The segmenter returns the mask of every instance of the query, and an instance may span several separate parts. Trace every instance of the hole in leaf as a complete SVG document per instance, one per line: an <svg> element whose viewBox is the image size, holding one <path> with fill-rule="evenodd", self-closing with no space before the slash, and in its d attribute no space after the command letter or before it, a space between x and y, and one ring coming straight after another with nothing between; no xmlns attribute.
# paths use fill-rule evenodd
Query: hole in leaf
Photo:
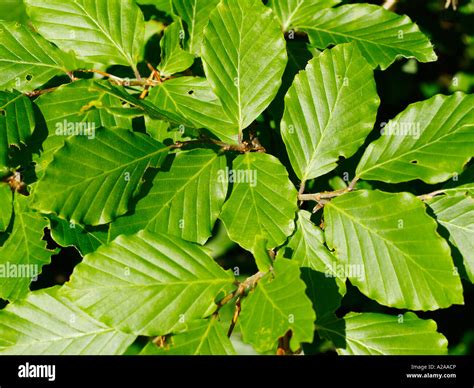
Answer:
<svg viewBox="0 0 474 388"><path fill-rule="evenodd" d="M192 91L191 89L188 93L189 95L193 95L194 93L193 89Z"/></svg>
<svg viewBox="0 0 474 388"><path fill-rule="evenodd" d="M418 161L417 160L413 160L409 163L414 164L418 164Z"/></svg>
<svg viewBox="0 0 474 388"><path fill-rule="evenodd" d="M31 81L33 78L34 77L30 74L27 74L29 75L25 75L27 76L25 77L27 81Z"/></svg>

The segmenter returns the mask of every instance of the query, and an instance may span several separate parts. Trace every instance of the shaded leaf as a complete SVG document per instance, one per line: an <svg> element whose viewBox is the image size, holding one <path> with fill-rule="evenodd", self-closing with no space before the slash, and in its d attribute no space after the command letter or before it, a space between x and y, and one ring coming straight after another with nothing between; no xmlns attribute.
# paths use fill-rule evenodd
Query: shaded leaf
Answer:
<svg viewBox="0 0 474 388"><path fill-rule="evenodd" d="M89 80L81 80L70 84L62 85L53 92L42 95L35 101L44 117L49 134L42 146L43 152L38 160L37 172L40 174L52 160L55 152L60 149L68 138L79 135L89 137L95 136L95 132L99 127L114 128L132 128L132 120L116 115L110 114L104 107L111 107L122 108L120 99L103 91L95 90L94 86L97 81Z"/></svg>
<svg viewBox="0 0 474 388"><path fill-rule="evenodd" d="M145 135L124 130L114 130L102 129L96 132L95 138L90 140L86 137L74 137L67 140L64 145L55 155L35 189L33 206L40 211L47 214L53 214L78 224L97 225L108 223L129 210L129 202L138 192L144 174L148 167L159 167L167 156L169 150L158 142Z"/></svg>
<svg viewBox="0 0 474 388"><path fill-rule="evenodd" d="M201 53L204 29L208 23L210 14L220 1L218 0L172 0L174 10L176 14L180 16L187 25L187 28L189 36L187 43L187 47L190 52L200 57Z"/></svg>
<svg viewBox="0 0 474 388"><path fill-rule="evenodd" d="M93 252L101 246L108 242L108 228L100 227L93 228L74 224L53 216L50 216L50 227L53 240L59 245L63 247L75 247L83 256Z"/></svg>
<svg viewBox="0 0 474 388"><path fill-rule="evenodd" d="M437 221L449 231L453 244L459 249L464 259L465 268L471 282L474 282L474 198L461 195L455 196L438 196L427 202L436 215Z"/></svg>
<svg viewBox="0 0 474 388"><path fill-rule="evenodd" d="M11 301L22 299L27 295L31 281L37 277L41 272L42 266L49 264L51 259L51 255L54 253L46 248L46 241L42 240L45 228L48 224L44 217L30 209L29 198L20 195L16 195L14 202L13 230L0 250L0 298Z"/></svg>
<svg viewBox="0 0 474 388"><path fill-rule="evenodd" d="M13 194L10 188L7 184L0 183L0 205L1 203L0 210L0 232L6 231L10 223L12 217L13 209Z"/></svg>
<svg viewBox="0 0 474 388"><path fill-rule="evenodd" d="M185 70L192 66L195 56L183 50L181 43L185 36L181 37L183 33L181 23L177 22L174 22L165 29L164 34L160 42L161 50L161 62L158 69L162 77L167 77Z"/></svg>
<svg viewBox="0 0 474 388"><path fill-rule="evenodd" d="M222 140L232 143L236 143L238 135L238 127L230 121L223 109L221 103L212 90L208 82L205 78L195 77L180 77L178 78L169 80L153 88L148 99L153 105L180 127L205 128Z"/></svg>
<svg viewBox="0 0 474 388"><path fill-rule="evenodd" d="M302 267L310 268L316 271L323 272L329 275L338 277L337 270L337 260L325 245L325 239L323 231L311 221L311 213L301 209L298 213L298 218L296 222L296 231L289 239L286 245L278 250L277 257L292 259ZM345 275L341 274L340 280L345 281Z"/></svg>
<svg viewBox="0 0 474 388"><path fill-rule="evenodd" d="M306 295L304 282L299 277L299 268L297 264L285 259L279 259L274 262L274 273L267 274L258 284L255 290L248 295L242 302L242 311L239 319L244 341L253 345L259 353L275 349L278 338L284 336L287 331L292 330L291 344L294 351L301 342L311 342L314 331L314 321L316 317L310 301Z"/></svg>
<svg viewBox="0 0 474 388"><path fill-rule="evenodd" d="M112 239L121 234L132 234L144 229L154 232L161 232L180 237L186 240L204 244L210 236L225 199L227 191L227 181L220 178L226 168L226 158L210 150L197 149L178 153L169 171L161 171L157 174L150 192L139 202L131 215L119 218L116 222L112 223L110 234Z"/></svg>
<svg viewBox="0 0 474 388"><path fill-rule="evenodd" d="M0 115L4 117L5 121L7 141L8 145L19 145L26 142L31 135L35 127L35 120L32 103L29 98L16 91L12 92L6 92L0 91Z"/></svg>

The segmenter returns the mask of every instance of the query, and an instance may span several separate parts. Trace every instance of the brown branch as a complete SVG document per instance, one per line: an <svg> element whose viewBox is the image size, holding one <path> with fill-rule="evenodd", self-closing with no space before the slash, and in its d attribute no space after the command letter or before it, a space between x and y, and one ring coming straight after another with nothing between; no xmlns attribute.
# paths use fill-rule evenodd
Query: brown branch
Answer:
<svg viewBox="0 0 474 388"><path fill-rule="evenodd" d="M276 354L279 355L292 355L296 353L293 353L290 346L290 342L292 335L292 331L290 330L286 332L284 336L279 338L278 343L279 343Z"/></svg>
<svg viewBox="0 0 474 388"><path fill-rule="evenodd" d="M318 203L313 210L313 213L315 213L324 207L324 205L328 203L330 199L338 197L348 193L354 191L356 185L360 178L356 177L350 183L346 188L334 191L328 191L319 193L309 194L305 194L299 193L298 198L300 202L309 201L313 201Z"/></svg>
<svg viewBox="0 0 474 388"><path fill-rule="evenodd" d="M207 144L216 145L220 147L224 151L230 151L242 153L253 152L265 152L264 148L260 146L255 146L255 143L250 143L246 141L239 144L230 144L217 140L210 138L204 137L196 140L180 141L177 142L171 147L176 148L183 148L189 145L198 144Z"/></svg>
<svg viewBox="0 0 474 388"><path fill-rule="evenodd" d="M26 96L31 97L35 97L48 93L55 91L58 87L54 87L46 89L38 90L37 90L30 92L25 93Z"/></svg>
<svg viewBox="0 0 474 388"><path fill-rule="evenodd" d="M154 69L152 65L148 63L148 66L151 71L150 75L147 80L147 84L145 85L144 89L141 94L139 98L142 99L143 99L148 95L150 87L151 87L151 82L154 80L158 80L160 83L161 81L159 77L159 73Z"/></svg>
<svg viewBox="0 0 474 388"><path fill-rule="evenodd" d="M249 291L255 288L260 279L264 277L267 274L260 271L246 279L244 282L240 283L237 289L234 293L230 294L232 297L228 296L222 300L227 300L226 304L237 296L236 306L235 308L233 317L227 335L230 338L237 322L240 314L241 308L241 302L242 298L246 296Z"/></svg>
<svg viewBox="0 0 474 388"><path fill-rule="evenodd" d="M113 82L118 85L123 86L144 86L142 87L150 86L148 87L156 86L162 83L162 81L153 80L139 78L135 79L127 79L121 78L111 74L104 72L100 70L92 69L81 69L80 72L89 73L93 73L101 75L104 77L108 78Z"/></svg>

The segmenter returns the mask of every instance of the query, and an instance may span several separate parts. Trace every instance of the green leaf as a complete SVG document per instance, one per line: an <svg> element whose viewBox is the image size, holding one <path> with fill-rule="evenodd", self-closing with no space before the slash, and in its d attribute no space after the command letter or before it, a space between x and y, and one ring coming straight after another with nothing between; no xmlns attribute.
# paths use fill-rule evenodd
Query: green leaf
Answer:
<svg viewBox="0 0 474 388"><path fill-rule="evenodd" d="M183 19L187 26L189 37L187 44L188 51L198 56L201 55L202 44L203 40L204 29L208 23L210 14L220 1L218 0L172 0L175 12L178 15Z"/></svg>
<svg viewBox="0 0 474 388"><path fill-rule="evenodd" d="M449 195L468 194L474 197L474 166L469 166L459 177L457 174L442 188L443 192Z"/></svg>
<svg viewBox="0 0 474 388"><path fill-rule="evenodd" d="M187 328L185 332L177 334L167 338L168 343L162 348L159 347L152 342L148 343L141 353L143 355L235 355L236 353L230 340L227 336L224 328L216 317L212 317L209 319L192 322Z"/></svg>
<svg viewBox="0 0 474 388"><path fill-rule="evenodd" d="M474 198L461 195L456 196L442 196L434 198L427 202L436 215L437 221L449 231L453 244L459 249L464 259L466 271L471 282L474 282Z"/></svg>
<svg viewBox="0 0 474 388"><path fill-rule="evenodd" d="M299 178L304 181L323 175L334 169L340 156L351 157L363 143L375 123L379 101L372 69L354 44L346 44L337 46L312 59L304 71L299 73L285 98L285 110L281 124L282 135L293 167Z"/></svg>
<svg viewBox="0 0 474 388"><path fill-rule="evenodd" d="M12 92L6 92L0 91L0 114L5 118L7 141L8 145L15 145L19 146L27 141L31 135L35 127L35 121L32 103L29 98L16 91Z"/></svg>
<svg viewBox="0 0 474 388"><path fill-rule="evenodd" d="M176 73L182 72L192 66L194 59L194 55L182 50L181 43L185 36L181 37L183 33L181 23L177 22L174 22L166 28L160 43L162 59L158 69L162 77L168 77Z"/></svg>
<svg viewBox="0 0 474 388"><path fill-rule="evenodd" d="M214 300L221 291L226 290L233 284L234 278L231 272L226 272L209 256L199 247L175 237L142 231L135 236L121 236L108 245L100 247L96 252L86 256L81 264L76 267L71 282L67 284L67 295L86 311L101 321L126 332L151 336L166 335L184 323L210 315L217 307Z"/></svg>
<svg viewBox="0 0 474 388"><path fill-rule="evenodd" d="M284 243L286 239L294 231L294 220L297 207L297 192L288 177L288 173L280 161L271 155L260 153L248 153L236 157L231 170L227 171L229 183L233 183L233 190L230 197L224 205L220 218L223 222L231 239L246 249L252 251L258 238L267 238L267 249L272 249Z"/></svg>
<svg viewBox="0 0 474 388"><path fill-rule="evenodd" d="M108 241L108 228L100 227L91 227L74 224L53 216L50 216L50 227L53 240L59 245L63 247L76 247L83 256L97 250L102 245L106 244Z"/></svg>
<svg viewBox="0 0 474 388"><path fill-rule="evenodd" d="M168 149L158 142L145 135L124 130L114 130L102 129L96 132L95 138L90 140L86 137L74 137L66 140L65 145L55 155L35 189L33 206L38 210L47 214L53 214L78 224L97 225L108 223L129 210L129 202L138 192L144 174L148 167L160 167L167 155Z"/></svg>
<svg viewBox="0 0 474 388"><path fill-rule="evenodd" d="M61 295L60 289L55 287L30 293L25 300L10 305L0 312L0 354L6 355L122 355L135 339L134 335L123 333L113 328L108 327L92 318L86 313Z"/></svg>
<svg viewBox="0 0 474 388"><path fill-rule="evenodd" d="M302 25L307 25L313 21L317 12L323 9L331 7L341 2L341 0L270 0L269 5L273 10L280 22L284 31L287 31L292 28L298 27Z"/></svg>
<svg viewBox="0 0 474 388"><path fill-rule="evenodd" d="M359 178L395 183L419 179L431 184L442 182L462 171L464 166L474 154L474 95L465 95L461 93L456 93L450 96L437 95L428 100L411 105L383 128L383 135L377 140L368 146L357 168L356 174Z"/></svg>
<svg viewBox="0 0 474 388"><path fill-rule="evenodd" d="M121 234L132 234L144 229L154 232L161 232L180 237L186 240L204 244L210 236L227 194L227 182L223 175L226 170L226 158L210 150L197 149L178 153L169 171L160 171L154 180L152 188L146 197L139 201L132 214L118 219L111 227L110 234L112 239Z"/></svg>
<svg viewBox="0 0 474 388"><path fill-rule="evenodd" d="M22 0L3 0L0 4L0 11L1 19L9 21L14 21L23 23L27 23L28 19L24 5Z"/></svg>
<svg viewBox="0 0 474 388"><path fill-rule="evenodd" d="M143 14L139 8L133 0L110 0L97 2L93 0L73 0L66 2L59 0L25 0L27 11L34 25L45 38L53 42L60 48L66 51L73 51L79 56L93 63L114 64L128 65L135 69L143 43L145 27Z"/></svg>
<svg viewBox="0 0 474 388"><path fill-rule="evenodd" d="M3 178L9 174L9 149L7 137L6 126L6 120L0 116L0 177Z"/></svg>
<svg viewBox="0 0 474 388"><path fill-rule="evenodd" d="M240 133L254 121L268 106L276 95L281 84L281 79L287 63L287 56L283 34L271 10L265 7L260 0L223 0L211 14L209 23L204 31L204 37L202 53L204 68L208 79L231 121L237 125Z"/></svg>
<svg viewBox="0 0 474 388"><path fill-rule="evenodd" d="M463 304L462 286L450 255L449 245L436 232L436 222L426 214L426 209L422 201L408 193L388 193L362 190L338 197L325 205L326 238L329 248L333 250L346 271L349 279L362 293L384 305L415 310L433 310L447 307L453 304Z"/></svg>
<svg viewBox="0 0 474 388"><path fill-rule="evenodd" d="M0 205L1 203L0 210L0 232L5 232L10 224L12 216L13 210L13 194L10 188L7 184L0 183Z"/></svg>
<svg viewBox="0 0 474 388"><path fill-rule="evenodd" d="M355 42L372 67L376 68L378 65L383 70L387 69L398 57L415 58L421 62L431 62L437 59L432 46L428 39L411 20L408 16L400 16L379 6L367 4L350 4L332 9L321 10L307 23L298 27L308 33L311 44L320 49L342 43Z"/></svg>
<svg viewBox="0 0 474 388"><path fill-rule="evenodd" d="M131 108L117 110L115 106L109 106L104 104L104 107L107 108L110 113L115 114L121 111L121 115L125 117L138 117L140 114L145 115L153 119L166 120L170 121L171 123L179 125L179 123L174 122L174 117L165 111L160 109L147 100L143 100L130 94L125 87L113 85L111 82L105 81L107 82L95 82L90 85L90 90L108 94L109 96L118 98ZM126 111L130 111L128 115Z"/></svg>
<svg viewBox="0 0 474 388"><path fill-rule="evenodd" d="M156 140L165 144L173 144L177 142L180 142L192 140L199 136L196 129L179 128L175 128L171 127L170 123L166 121L152 119L148 117L145 117L145 124L147 132L150 136Z"/></svg>
<svg viewBox="0 0 474 388"><path fill-rule="evenodd" d="M44 230L48 224L44 217L30 209L28 198L20 195L16 195L14 202L13 230L4 244L0 249L0 298L11 301L18 300L24 298L28 292L31 281L37 277L41 272L41 267L49 263L54 252L50 251L46 248L46 242L42 240L44 234Z"/></svg>
<svg viewBox="0 0 474 388"><path fill-rule="evenodd" d="M260 272L266 272L270 271L271 267L272 267L273 261L266 247L268 240L257 235L255 244L253 250L255 260L257 267Z"/></svg>
<svg viewBox="0 0 474 388"><path fill-rule="evenodd" d="M77 65L72 55L62 52L41 36L36 33L31 31L28 27L18 24L0 21L0 72L2 75L0 82L0 90L16 89L22 92L29 92L41 86L57 75L65 74L74 69Z"/></svg>
<svg viewBox="0 0 474 388"><path fill-rule="evenodd" d="M300 278L299 268L297 264L284 259L274 261L274 273L267 274L258 284L255 290L248 295L242 302L242 311L239 319L244 341L253 345L258 352L263 352L275 349L276 341L291 329L292 333L291 344L294 351L301 342L311 342L314 332L314 322L316 317L310 301L305 293L305 284Z"/></svg>
<svg viewBox="0 0 474 388"><path fill-rule="evenodd" d="M131 128L132 123L130 119L111 114L103 107L111 107L122 108L120 99L105 92L93 89L97 81L87 80L81 80L70 84L62 85L53 92L42 95L35 101L44 117L49 132L48 137L42 146L43 150L38 162L37 172L43 171L52 160L55 152L62 147L67 139L82 132L83 136L92 137L95 130L101 127L114 128ZM85 130L92 130L93 133L89 133Z"/></svg>
<svg viewBox="0 0 474 388"><path fill-rule="evenodd" d="M397 317L378 313L349 313L342 319L327 323L322 327L317 328L335 343L338 353L342 355L446 355L448 342L444 336L437 332L436 321L419 319L415 314L409 312Z"/></svg>
<svg viewBox="0 0 474 388"><path fill-rule="evenodd" d="M169 80L153 88L148 99L153 105L180 126L195 128L206 128L221 140L236 144L238 136L238 127L232 123L225 113L221 103L212 90L208 82L205 78L195 77L180 77L178 78Z"/></svg>
<svg viewBox="0 0 474 388"><path fill-rule="evenodd" d="M323 231L311 221L311 213L301 209L298 214L298 218L296 224L296 231L289 239L287 244L278 251L277 258L286 258L291 259L298 263L300 267L305 267L331 275L337 276L337 260L325 245L325 240ZM345 282L345 276L341 273L340 279Z"/></svg>

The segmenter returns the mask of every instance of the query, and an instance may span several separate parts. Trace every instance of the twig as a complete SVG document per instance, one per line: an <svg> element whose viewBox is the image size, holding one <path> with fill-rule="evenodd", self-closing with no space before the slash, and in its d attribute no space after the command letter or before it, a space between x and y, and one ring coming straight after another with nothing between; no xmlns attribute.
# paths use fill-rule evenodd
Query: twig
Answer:
<svg viewBox="0 0 474 388"><path fill-rule="evenodd" d="M230 144L210 138L203 138L205 137L196 140L182 141L177 142L171 147L176 148L182 148L194 144L211 144L219 146L224 151L232 151L241 153L254 152L264 152L263 147L256 147L254 143L250 143L246 141L238 144Z"/></svg>
<svg viewBox="0 0 474 388"><path fill-rule="evenodd" d="M93 69L82 69L77 71L88 73L94 73L99 74L110 79L110 80L118 85L123 86L156 86L162 83L161 81L144 79L127 79L121 78L116 76L99 70Z"/></svg>
<svg viewBox="0 0 474 388"><path fill-rule="evenodd" d="M386 0L382 6L386 9L389 10L393 9L396 4L398 0Z"/></svg>
<svg viewBox="0 0 474 388"><path fill-rule="evenodd" d="M248 278L243 282L239 284L239 286L235 292L229 295L232 295L232 297L227 296L225 299L227 300L226 304L235 297L237 296L236 306L235 308L233 317L227 335L229 337L231 336L239 317L241 309L241 301L244 296L251 290L255 288L260 279L264 277L266 273L260 272L260 271Z"/></svg>
<svg viewBox="0 0 474 388"><path fill-rule="evenodd" d="M357 178L356 176L350 183L348 187L349 191L353 191L359 180L358 176Z"/></svg>
<svg viewBox="0 0 474 388"><path fill-rule="evenodd" d="M442 190L437 190L427 194L420 195L417 197L423 201L429 200L433 198L438 195L446 193L445 192L445 190L444 190L440 189Z"/></svg>
<svg viewBox="0 0 474 388"><path fill-rule="evenodd" d="M148 63L147 65L151 71L150 75L147 80L147 84L145 86L143 91L140 96L140 99L144 99L148 94L149 90L151 86L151 82L155 79L155 80L159 80L160 83L162 81L160 80L159 79L159 73L154 69L152 65ZM158 74L158 78L157 76Z"/></svg>
<svg viewBox="0 0 474 388"><path fill-rule="evenodd" d="M41 90L37 90L30 92L25 93L26 96L31 97L35 97L48 93L55 91L58 87L54 87L50 88Z"/></svg>
<svg viewBox="0 0 474 388"><path fill-rule="evenodd" d="M334 191L329 192L325 192L310 194L305 194L301 193L301 188L299 193L298 198L300 202L309 201L313 201L318 203L313 209L313 213L315 213L324 207L324 205L328 203L330 199L341 196L348 193L353 191L359 179L358 177L355 177L346 188Z"/></svg>
<svg viewBox="0 0 474 388"><path fill-rule="evenodd" d="M290 355L295 354L291 351L290 344L290 340L292 336L292 331L290 330L286 332L284 336L279 338L279 344L277 350L277 355Z"/></svg>

